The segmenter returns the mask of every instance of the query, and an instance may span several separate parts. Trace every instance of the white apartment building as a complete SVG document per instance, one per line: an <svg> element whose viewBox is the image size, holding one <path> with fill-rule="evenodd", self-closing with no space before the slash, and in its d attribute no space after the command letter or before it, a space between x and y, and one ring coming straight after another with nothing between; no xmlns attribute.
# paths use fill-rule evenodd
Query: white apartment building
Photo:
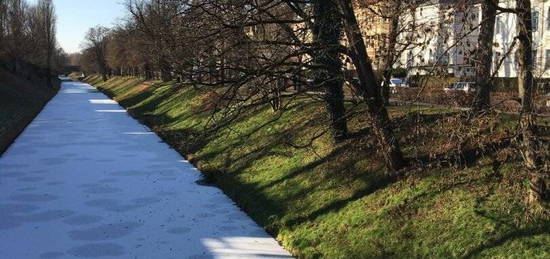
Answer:
<svg viewBox="0 0 550 259"><path fill-rule="evenodd" d="M475 55L479 33L479 24L481 20L481 4L461 4L457 1L449 0L434 0L419 7L404 17L401 24L405 27L399 41L404 47L400 58L396 66L408 68L409 75L445 74L457 77L469 77L474 75ZM515 14L507 13L500 13L497 17L495 28L493 55L493 69L496 77L517 77L518 66L515 58L514 39L517 34ZM532 0L533 18L533 38L534 55L536 62L535 77L550 78L550 0ZM499 4L504 7L514 7L515 0L504 0Z"/></svg>

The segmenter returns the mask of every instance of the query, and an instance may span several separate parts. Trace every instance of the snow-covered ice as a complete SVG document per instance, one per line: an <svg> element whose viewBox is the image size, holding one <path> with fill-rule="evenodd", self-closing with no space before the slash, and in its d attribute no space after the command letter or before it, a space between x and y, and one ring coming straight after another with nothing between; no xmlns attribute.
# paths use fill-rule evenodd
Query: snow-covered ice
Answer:
<svg viewBox="0 0 550 259"><path fill-rule="evenodd" d="M124 109L91 86L83 83L64 82L60 91L0 159L0 259L50 258L287 258L292 256L245 214L217 188L197 184L201 174L153 133L127 115Z"/></svg>

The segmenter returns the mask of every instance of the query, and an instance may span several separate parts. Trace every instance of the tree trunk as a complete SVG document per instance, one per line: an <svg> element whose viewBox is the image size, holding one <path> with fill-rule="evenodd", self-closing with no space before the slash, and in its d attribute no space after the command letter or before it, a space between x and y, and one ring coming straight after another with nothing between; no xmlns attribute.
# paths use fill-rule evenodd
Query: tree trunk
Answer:
<svg viewBox="0 0 550 259"><path fill-rule="evenodd" d="M517 16L518 18L517 25L519 45L517 56L519 65L519 72L518 81L519 95L522 101L521 123L522 135L522 155L524 159L526 167L531 172L530 183L530 187L528 195L528 203L535 204L540 202L543 198L546 191L546 185L544 182L544 173L542 169L542 162L539 156L539 144L537 138L537 133L536 126L534 122L535 118L534 100L535 88L533 73L534 66L532 42L532 22L531 5L530 0L516 0Z"/></svg>
<svg viewBox="0 0 550 259"><path fill-rule="evenodd" d="M103 81L107 81L108 79L108 72L109 74L108 68L105 61L104 52L102 52L99 50L97 50L96 58L97 58L100 71L102 78Z"/></svg>
<svg viewBox="0 0 550 259"><path fill-rule="evenodd" d="M164 58L160 61L161 79L163 82L167 82L172 80L171 68L168 62L167 63Z"/></svg>
<svg viewBox="0 0 550 259"><path fill-rule="evenodd" d="M108 73L105 67L102 66L101 70L102 78L103 81L107 81L108 80L108 76L107 73Z"/></svg>
<svg viewBox="0 0 550 259"><path fill-rule="evenodd" d="M381 95L383 98L385 105L389 105L390 93L390 82L393 72L393 67L395 59L396 53L396 47L399 34L399 21L401 18L399 10L402 8L402 0L392 0L388 5L381 7L390 12L395 12L391 17L391 22L390 24L387 42L387 48L385 52L385 56L383 68L383 73L384 79L381 90Z"/></svg>
<svg viewBox="0 0 550 259"><path fill-rule="evenodd" d="M342 21L336 7L331 0L318 0L314 2L314 14L315 18L313 32L316 49L314 53L314 64L320 68L315 69L314 78L315 84L324 87L326 107L329 117L334 140L338 142L346 138L348 133L344 102L342 63L337 48L341 37Z"/></svg>
<svg viewBox="0 0 550 259"><path fill-rule="evenodd" d="M339 0L339 4L344 16L344 28L349 46L350 55L357 71L360 83L355 86L367 105L367 111L371 118L373 129L378 141L388 169L393 176L397 171L405 166L405 162L397 139L394 134L390 119L385 105L380 93L380 85L375 76L371 61L367 53L366 48L357 20L353 11L353 8L350 0Z"/></svg>
<svg viewBox="0 0 550 259"><path fill-rule="evenodd" d="M164 69L162 70L161 71L161 79L163 82L167 82L172 80L172 76L170 71L168 70Z"/></svg>
<svg viewBox="0 0 550 259"><path fill-rule="evenodd" d="M476 61L476 82L478 90L474 99L473 107L474 111L478 112L487 110L490 106L490 95L492 84L492 77L493 49L494 33L497 11L496 7L499 3L494 0L484 0L482 4L482 18L481 22Z"/></svg>
<svg viewBox="0 0 550 259"><path fill-rule="evenodd" d="M151 73L150 66L149 64L145 64L143 68L145 76L145 80L149 80L153 79L153 75Z"/></svg>

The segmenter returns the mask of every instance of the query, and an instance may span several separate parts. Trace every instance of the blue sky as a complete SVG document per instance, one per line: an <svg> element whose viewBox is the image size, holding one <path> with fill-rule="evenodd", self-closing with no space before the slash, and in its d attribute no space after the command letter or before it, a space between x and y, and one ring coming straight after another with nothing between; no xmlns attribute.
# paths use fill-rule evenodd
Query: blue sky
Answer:
<svg viewBox="0 0 550 259"><path fill-rule="evenodd" d="M57 25L57 34L58 42L65 51L69 53L78 52L86 31L91 27L98 25L110 27L117 21L124 17L127 14L123 5L124 0L54 0L55 7L58 20ZM37 0L31 1L31 3Z"/></svg>

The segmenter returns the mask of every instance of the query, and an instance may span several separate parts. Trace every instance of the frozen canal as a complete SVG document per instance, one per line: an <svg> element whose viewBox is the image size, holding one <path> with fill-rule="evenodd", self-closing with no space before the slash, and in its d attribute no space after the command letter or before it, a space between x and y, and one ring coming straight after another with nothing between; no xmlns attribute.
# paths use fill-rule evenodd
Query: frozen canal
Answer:
<svg viewBox="0 0 550 259"><path fill-rule="evenodd" d="M125 110L87 84L66 81L58 94L0 159L0 259L52 258L287 258L291 255L280 247L278 243L242 212L219 189L195 184L200 178L199 172L149 130L127 115Z"/></svg>

